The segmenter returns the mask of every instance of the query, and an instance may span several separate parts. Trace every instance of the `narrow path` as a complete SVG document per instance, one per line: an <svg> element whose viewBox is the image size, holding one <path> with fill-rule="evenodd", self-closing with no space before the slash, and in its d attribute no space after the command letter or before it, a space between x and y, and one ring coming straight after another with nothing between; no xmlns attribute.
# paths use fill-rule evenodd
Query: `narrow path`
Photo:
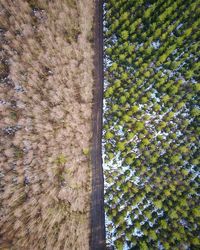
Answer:
<svg viewBox="0 0 200 250"><path fill-rule="evenodd" d="M104 205L104 182L103 178L102 157L101 145L102 143L102 128L103 94L103 4L102 0L96 0L94 23L95 21L94 36L95 50L94 65L95 69L94 74L95 83L94 90L93 125L93 147L91 155L92 159L92 196L91 219L91 250L101 250L105 249L105 228Z"/></svg>

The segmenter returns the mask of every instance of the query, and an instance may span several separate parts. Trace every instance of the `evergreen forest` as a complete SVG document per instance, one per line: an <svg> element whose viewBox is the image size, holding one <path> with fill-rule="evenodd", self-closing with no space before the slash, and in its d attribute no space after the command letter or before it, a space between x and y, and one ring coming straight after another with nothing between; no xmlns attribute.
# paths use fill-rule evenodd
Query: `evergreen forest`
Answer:
<svg viewBox="0 0 200 250"><path fill-rule="evenodd" d="M200 248L199 228L200 224L199 175L199 165L200 159L199 152L200 114L199 99L200 85L199 80L200 64L199 60L200 32L200 0L193 0L104 0L104 102L103 139L103 163L105 183L105 207L107 244L118 250L132 249L151 250L162 249L171 250L188 249L195 250Z"/></svg>

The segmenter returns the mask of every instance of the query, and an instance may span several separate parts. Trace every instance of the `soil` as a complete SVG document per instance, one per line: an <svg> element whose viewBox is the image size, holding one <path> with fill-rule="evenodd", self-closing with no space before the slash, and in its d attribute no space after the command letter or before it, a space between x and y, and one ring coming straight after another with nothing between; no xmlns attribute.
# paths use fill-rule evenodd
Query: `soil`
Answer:
<svg viewBox="0 0 200 250"><path fill-rule="evenodd" d="M1 60L0 75L1 79L0 94L0 140L1 144L0 149L1 154L0 161L0 190L1 194L0 207L0 249L32 250L47 249L76 249L85 250L89 249L90 239L93 245L97 242L91 236L91 224L90 209L91 199L101 199L101 204L99 208L103 206L103 186L102 171L100 170L100 189L96 189L98 185L96 179L92 182L92 163L97 162L97 165L93 165L93 174L95 178L99 176L97 167L101 169L100 142L91 152L92 144L95 145L92 129L98 132L98 141L100 137L99 132L101 128L97 126L101 119L99 115L96 123L92 123L96 118L92 117L93 107L102 102L101 95L96 103L97 90L93 91L99 82L94 83L94 55L93 20L95 9L93 0L55 0L51 1L37 0L26 1L22 0L2 0L0 4L1 13L0 22ZM100 220L103 224L103 210L98 210L100 214ZM92 205L92 219L95 215L94 207L99 205ZM92 184L95 191L92 195ZM91 164L90 152L93 158ZM101 115L99 109L96 114ZM99 222L96 213L97 219L96 226ZM94 227L94 219L91 223ZM101 240L104 234L100 234Z"/></svg>

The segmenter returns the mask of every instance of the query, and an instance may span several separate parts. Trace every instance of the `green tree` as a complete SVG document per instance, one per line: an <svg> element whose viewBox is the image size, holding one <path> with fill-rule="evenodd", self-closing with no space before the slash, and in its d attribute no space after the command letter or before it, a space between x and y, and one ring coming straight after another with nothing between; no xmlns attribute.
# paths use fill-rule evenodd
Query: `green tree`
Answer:
<svg viewBox="0 0 200 250"><path fill-rule="evenodd" d="M126 39L130 36L129 35L128 31L125 30L121 32L121 38L124 40L128 40Z"/></svg>
<svg viewBox="0 0 200 250"><path fill-rule="evenodd" d="M108 131L107 131L105 135L105 139L111 139L115 136L114 135L112 132Z"/></svg>

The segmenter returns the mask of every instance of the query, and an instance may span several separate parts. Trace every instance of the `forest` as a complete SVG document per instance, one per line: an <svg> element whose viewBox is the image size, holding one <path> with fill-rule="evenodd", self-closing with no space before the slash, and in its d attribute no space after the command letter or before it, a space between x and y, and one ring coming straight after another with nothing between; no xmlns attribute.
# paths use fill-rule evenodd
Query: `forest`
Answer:
<svg viewBox="0 0 200 250"><path fill-rule="evenodd" d="M55 250L73 250L78 249L89 250L91 230L90 221L90 209L92 186L92 179L90 155L92 136L93 91L94 85L93 73L94 41L93 35L94 23L94 2L90 0L28 0L0 0L0 7L0 250L40 250L44 249Z"/></svg>
<svg viewBox="0 0 200 250"><path fill-rule="evenodd" d="M199 0L186 0L167 1L139 0L104 0L104 80L103 163L105 183L105 203L107 244L119 250L130 249L152 250L159 249L173 250L186 249L197 250L200 246L199 231L200 221L199 178L199 135L200 131L199 124L200 118L199 97L200 85L199 80L200 64L199 59L200 15Z"/></svg>
<svg viewBox="0 0 200 250"><path fill-rule="evenodd" d="M200 0L0 0L0 250L200 250L200 201L199 197L200 171L199 137L200 133L200 74Z"/></svg>

